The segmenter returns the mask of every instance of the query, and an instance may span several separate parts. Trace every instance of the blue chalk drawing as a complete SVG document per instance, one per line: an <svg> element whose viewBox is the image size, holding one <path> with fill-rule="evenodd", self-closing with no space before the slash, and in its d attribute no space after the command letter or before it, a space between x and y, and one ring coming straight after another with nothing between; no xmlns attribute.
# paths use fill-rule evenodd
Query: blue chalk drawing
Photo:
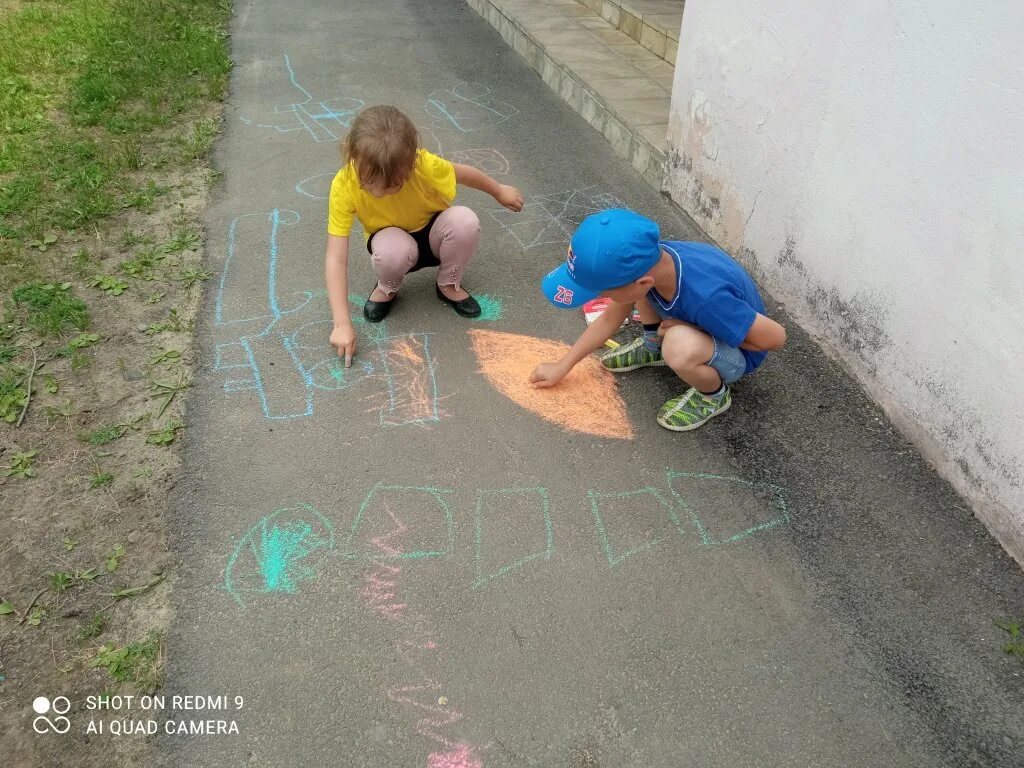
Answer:
<svg viewBox="0 0 1024 768"><path fill-rule="evenodd" d="M275 593L296 594L302 581L315 578L317 566L336 545L333 525L311 505L304 504L296 507L281 509L263 518L243 536L229 558L225 571L224 586L235 602L244 607L253 595Z"/></svg>
<svg viewBox="0 0 1024 768"><path fill-rule="evenodd" d="M702 544L706 547L712 547L717 545L738 542L756 533L790 522L790 514L787 506L783 488L773 484L758 484L736 477L705 473L681 472L666 470L669 488L677 503L689 513L691 519L701 538ZM775 509L769 519L745 528L734 534L716 537L712 535L710 529L712 522L706 512L702 517L692 505L686 501L676 489L673 481L677 478L735 484L746 487L752 490L757 487L766 488L773 496Z"/></svg>
<svg viewBox="0 0 1024 768"><path fill-rule="evenodd" d="M317 394L338 392L358 383L375 384L383 394L377 409L382 427L439 422L437 374L426 334L388 335L386 324L368 325L356 310L352 315L359 335L357 363L346 370L328 341L333 326L324 307L325 290L310 290L284 295L279 293L280 242L283 231L301 221L296 211L276 209L264 214L252 214L236 217L229 226L225 264L215 291L214 324L232 337L215 345L214 369L230 375L223 385L226 394L254 393L265 419L288 420L313 416ZM359 307L360 297L349 297Z"/></svg>
<svg viewBox="0 0 1024 768"><path fill-rule="evenodd" d="M452 509L445 497L453 493L452 489L432 487L389 485L378 483L368 493L351 525L346 547L346 558L357 558L399 560L415 560L450 556L454 550L454 518ZM384 534L371 537L372 547L356 548L355 541L366 521L367 513L375 504L379 504L390 519L389 530ZM426 521L427 525L414 530L410 535L422 542L430 541L441 542L443 546L422 545L410 548L402 541L409 532L409 527L403 520L416 524L424 523L424 513L428 511L439 513L438 519ZM410 508L407 501L403 504L403 497L417 496L421 498ZM440 530L430 530L439 523Z"/></svg>
<svg viewBox="0 0 1024 768"><path fill-rule="evenodd" d="M269 128L281 133L304 131L316 142L337 141L344 129L348 128L357 113L365 105L361 99L345 97L318 100L299 83L289 55L284 54L284 66L290 83L304 99L286 104L276 105L271 112L256 118L241 116L242 122L260 128Z"/></svg>
<svg viewBox="0 0 1024 768"><path fill-rule="evenodd" d="M605 519L600 510L601 500L612 500L638 497L648 495L664 507L667 516L677 531L682 532L682 527L673 504L658 491L651 486L637 490L613 493L603 493L592 490L587 492L599 540L610 566L615 567L634 554L650 549L663 541L661 536L640 543L630 548L619 551L612 545L607 531Z"/></svg>
<svg viewBox="0 0 1024 768"><path fill-rule="evenodd" d="M480 490L477 494L475 518L474 557L476 576L471 588L476 589L500 577L517 570L529 563L539 559L550 560L554 552L553 530L550 512L550 502L547 489L540 487L530 488L511 488L492 490ZM483 559L484 541L484 503L489 496L504 501L513 496L531 496L536 496L543 528L542 534L544 543L542 549L526 553L489 573L484 573ZM500 510L494 525L499 521L504 521L504 510Z"/></svg>
<svg viewBox="0 0 1024 768"><path fill-rule="evenodd" d="M491 97L491 89L484 85L470 82L461 82L450 87L436 90L427 96L424 108L427 114L434 119L430 126L440 129L449 129L465 133L479 130L503 123L519 111L516 107Z"/></svg>
<svg viewBox="0 0 1024 768"><path fill-rule="evenodd" d="M517 213L501 208L489 210L488 214L501 228L515 239L524 250L550 244L566 245L583 219L592 214L605 209L626 207L622 201L610 193L598 191L594 185L588 187L541 195L532 195L528 197L522 211Z"/></svg>
<svg viewBox="0 0 1024 768"><path fill-rule="evenodd" d="M510 172L510 162L501 152L492 148L475 148L462 150L454 150L444 156L452 162L472 166L490 175L502 175Z"/></svg>
<svg viewBox="0 0 1024 768"><path fill-rule="evenodd" d="M328 200L329 196L331 184L337 172L332 170L332 172L317 174L306 178L302 180L295 185L295 191L305 196L315 200Z"/></svg>

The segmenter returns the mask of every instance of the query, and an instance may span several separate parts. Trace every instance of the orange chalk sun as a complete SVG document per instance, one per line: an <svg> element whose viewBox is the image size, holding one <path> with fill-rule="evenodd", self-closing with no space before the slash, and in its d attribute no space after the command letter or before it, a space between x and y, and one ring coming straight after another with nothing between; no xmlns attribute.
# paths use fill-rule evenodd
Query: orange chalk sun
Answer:
<svg viewBox="0 0 1024 768"><path fill-rule="evenodd" d="M515 403L545 420L571 430L608 438L633 439L634 433L613 376L603 368L597 359L590 357L578 364L563 381L553 388L535 389L528 381L529 374L539 362L558 360L569 348L565 343L522 335L474 329L470 331L473 347L483 374L496 389Z"/></svg>

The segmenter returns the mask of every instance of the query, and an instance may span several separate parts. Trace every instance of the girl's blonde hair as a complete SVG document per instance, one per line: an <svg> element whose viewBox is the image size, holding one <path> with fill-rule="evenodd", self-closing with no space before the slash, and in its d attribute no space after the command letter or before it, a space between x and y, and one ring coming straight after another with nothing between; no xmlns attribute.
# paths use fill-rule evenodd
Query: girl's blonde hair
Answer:
<svg viewBox="0 0 1024 768"><path fill-rule="evenodd" d="M349 132L339 145L345 162L353 161L361 183L391 188L402 185L408 178L414 166L419 145L418 133L412 121L398 108L390 105L371 106L359 113L353 121Z"/></svg>

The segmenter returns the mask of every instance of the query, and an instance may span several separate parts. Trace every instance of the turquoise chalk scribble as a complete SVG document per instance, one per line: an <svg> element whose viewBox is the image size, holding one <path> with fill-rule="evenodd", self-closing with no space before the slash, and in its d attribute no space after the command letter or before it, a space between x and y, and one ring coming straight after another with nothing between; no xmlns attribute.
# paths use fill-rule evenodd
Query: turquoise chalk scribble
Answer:
<svg viewBox="0 0 1024 768"><path fill-rule="evenodd" d="M225 588L236 602L244 607L254 594L284 593L293 594L298 593L300 582L315 578L317 567L335 545L333 525L309 504L297 507L281 509L262 519L246 533L234 550L225 569Z"/></svg>
<svg viewBox="0 0 1024 768"><path fill-rule="evenodd" d="M501 319L503 315L502 301L497 298L484 294L475 296L476 299L481 308L481 313L477 320L480 321L496 321Z"/></svg>
<svg viewBox="0 0 1024 768"><path fill-rule="evenodd" d="M303 578L308 578L314 575L311 570L300 565L300 561L310 554L310 550L303 542L313 534L313 527L303 521L283 529L275 527L263 534L261 568L266 592L279 591L294 594L297 590L297 582Z"/></svg>

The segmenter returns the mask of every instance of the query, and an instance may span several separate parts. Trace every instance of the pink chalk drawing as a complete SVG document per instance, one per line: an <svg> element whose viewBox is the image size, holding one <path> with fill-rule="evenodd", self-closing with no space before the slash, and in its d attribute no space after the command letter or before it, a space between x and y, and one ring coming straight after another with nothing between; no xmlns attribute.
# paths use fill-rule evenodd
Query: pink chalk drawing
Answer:
<svg viewBox="0 0 1024 768"><path fill-rule="evenodd" d="M433 740L446 747L451 748L459 746L445 735L445 729L459 722L464 716L460 711L449 706L437 704L444 690L440 684L424 677L424 682L416 685L406 685L395 687L388 692L388 698L397 703L409 706L424 714L415 725L417 733Z"/></svg>
<svg viewBox="0 0 1024 768"><path fill-rule="evenodd" d="M371 558L376 570L365 576L361 595L374 612L387 618L396 619L402 615L406 607L404 603L396 602L397 577L401 572L401 568ZM401 550L390 545L389 540L406 532L409 529L396 518L386 501L383 505L386 513L395 526L394 530L371 539L372 544L382 552L390 557L400 554Z"/></svg>
<svg viewBox="0 0 1024 768"><path fill-rule="evenodd" d="M371 537L370 541L377 553L376 557L368 557L374 569L364 575L360 595L370 609L395 629L394 643L397 653L408 668L411 679L385 689L388 700L414 711L417 717L414 727L416 733L442 747L444 752L430 752L427 758L427 768L483 768L483 763L477 756L489 747L477 748L454 738L451 731L466 717L462 710L448 704L442 695L446 687L423 672L428 665L434 666L442 647L435 638L425 616L411 611L400 595L401 559L405 548L402 540L409 529L384 499L383 508L393 527L384 533Z"/></svg>
<svg viewBox="0 0 1024 768"><path fill-rule="evenodd" d="M431 753L428 759L428 768L482 768L482 763L473 756L470 748L463 745L452 751L444 754L436 753Z"/></svg>

